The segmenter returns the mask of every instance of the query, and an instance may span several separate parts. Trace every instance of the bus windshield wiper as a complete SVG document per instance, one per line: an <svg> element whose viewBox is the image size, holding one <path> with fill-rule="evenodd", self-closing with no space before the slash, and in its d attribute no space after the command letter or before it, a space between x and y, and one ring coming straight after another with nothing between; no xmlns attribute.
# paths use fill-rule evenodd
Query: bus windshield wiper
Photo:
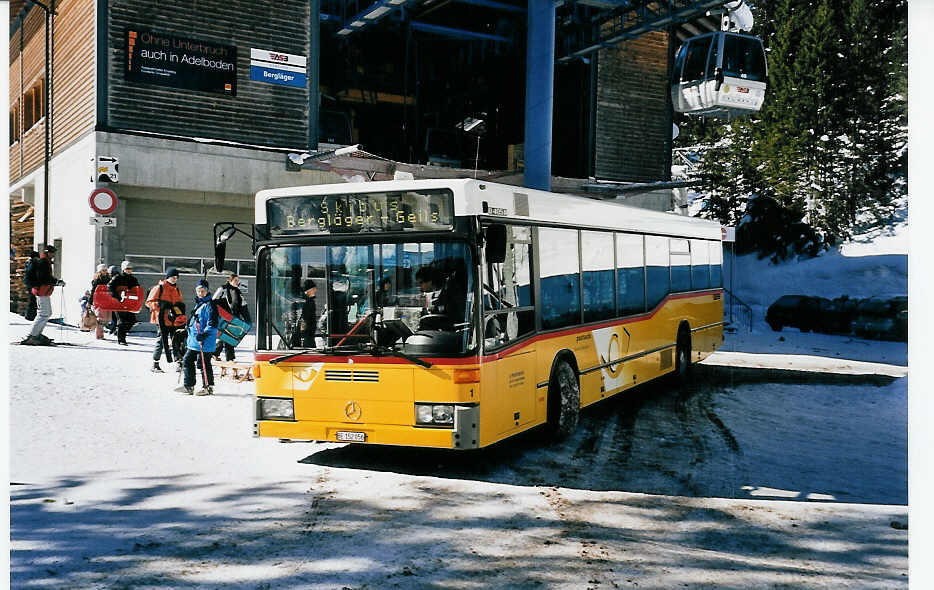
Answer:
<svg viewBox="0 0 934 590"><path fill-rule="evenodd" d="M370 349L374 356L379 356L383 355L394 356L407 360L413 363L426 368L430 368L433 364L421 358L395 349L390 346L384 345L375 345Z"/></svg>
<svg viewBox="0 0 934 590"><path fill-rule="evenodd" d="M299 350L273 358L269 362L274 365L289 359L305 354L313 353L314 354L328 354L337 352L340 353L356 352L353 350L347 350L347 346L342 347L334 346L333 347L315 348L310 348ZM341 351L340 348L346 349Z"/></svg>
<svg viewBox="0 0 934 590"><path fill-rule="evenodd" d="M274 365L278 363L301 355L306 354L313 352L321 350L316 348L314 349L304 349L287 354L276 357L270 360L270 364Z"/></svg>

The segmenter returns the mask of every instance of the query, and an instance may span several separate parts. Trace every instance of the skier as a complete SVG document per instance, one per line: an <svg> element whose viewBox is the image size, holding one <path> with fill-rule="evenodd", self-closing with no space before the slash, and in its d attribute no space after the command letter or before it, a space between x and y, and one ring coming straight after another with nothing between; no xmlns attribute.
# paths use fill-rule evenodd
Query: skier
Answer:
<svg viewBox="0 0 934 590"><path fill-rule="evenodd" d="M110 335L116 334L117 328L117 322L118 318L115 312L111 312L109 324L107 326L107 330ZM103 284L109 284L109 281L119 275L119 269L114 265L110 265L107 269L110 278Z"/></svg>
<svg viewBox="0 0 934 590"><path fill-rule="evenodd" d="M184 379L183 386L174 390L180 393L193 394L196 381L195 372L195 367L197 363L202 376L202 389L195 394L201 396L213 394L213 371L211 363L211 358L216 346L218 319L217 307L210 295L208 281L201 278L196 285L195 291L196 295L193 309L188 319L187 330L188 335L186 352L183 360L184 370Z"/></svg>
<svg viewBox="0 0 934 590"><path fill-rule="evenodd" d="M24 268L23 282L27 289L28 297L27 309L23 317L29 321L33 321L36 317L38 309L36 296L33 294L32 290L36 285L33 284L35 275L35 266L38 262L39 258L39 253L34 250L30 250L29 255L29 259Z"/></svg>
<svg viewBox="0 0 934 590"><path fill-rule="evenodd" d="M177 283L180 272L175 268L170 268L166 271L164 279L160 280L158 284L152 287L145 302L151 312L150 321L157 326L157 338L153 353L153 365L151 371L157 373L164 373L158 362L164 349L168 364L173 363L172 348L172 335L176 328L169 316L173 308L182 302L183 298Z"/></svg>
<svg viewBox="0 0 934 590"><path fill-rule="evenodd" d="M250 323L249 307L244 301L242 294L239 288L240 280L238 275L234 272L230 272L227 281L221 286L217 290L213 296L216 305L223 307L233 316ZM222 349L224 353L226 362L235 360L235 350L234 346L219 339L218 344L219 348L214 355L215 360L220 360L220 353Z"/></svg>
<svg viewBox="0 0 934 590"><path fill-rule="evenodd" d="M139 282L133 274L132 262L125 260L121 264L121 272L109 282L108 287L110 294L116 299L121 301L125 293L131 289L139 286ZM118 344L125 346L128 345L126 338L129 331L136 322L135 314L131 312L121 311L116 312L117 318L117 332Z"/></svg>
<svg viewBox="0 0 934 590"><path fill-rule="evenodd" d="M51 245L46 245L38 260L34 262L29 272L29 283L32 284L31 291L37 298L38 313L34 321L29 335L20 343L27 345L51 345L53 340L41 334L52 314L51 295L55 286L64 286L65 282L52 276L52 263L56 248Z"/></svg>

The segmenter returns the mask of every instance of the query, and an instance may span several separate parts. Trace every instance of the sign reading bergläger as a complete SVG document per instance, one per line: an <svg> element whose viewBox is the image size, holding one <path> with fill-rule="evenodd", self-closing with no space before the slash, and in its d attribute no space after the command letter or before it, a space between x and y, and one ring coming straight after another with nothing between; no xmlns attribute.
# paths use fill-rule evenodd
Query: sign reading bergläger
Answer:
<svg viewBox="0 0 934 590"><path fill-rule="evenodd" d="M237 47L160 33L128 26L126 30L126 64L125 77L127 81L231 95L236 96L236 77Z"/></svg>

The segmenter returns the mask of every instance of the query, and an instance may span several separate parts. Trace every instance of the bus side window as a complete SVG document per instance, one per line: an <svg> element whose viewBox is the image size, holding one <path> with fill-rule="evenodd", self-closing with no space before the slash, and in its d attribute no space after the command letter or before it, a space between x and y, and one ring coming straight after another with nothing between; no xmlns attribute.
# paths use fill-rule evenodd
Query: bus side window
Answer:
<svg viewBox="0 0 934 590"><path fill-rule="evenodd" d="M670 284L669 251L668 244L668 238L656 236L645 236L646 264L646 279L647 309L651 310L659 304L668 295Z"/></svg>
<svg viewBox="0 0 934 590"><path fill-rule="evenodd" d="M542 325L545 330L577 325L581 322L580 278L578 236L578 230L550 228L539 228L539 246L541 286L541 307Z"/></svg>
<svg viewBox="0 0 934 590"><path fill-rule="evenodd" d="M711 286L710 279L709 252L707 241L702 239L691 239L691 257L692 289L704 289Z"/></svg>
<svg viewBox="0 0 934 590"><path fill-rule="evenodd" d="M521 309L510 311L514 308L530 307L532 303L531 268L531 231L528 227L506 226L506 251L505 260L501 263L483 263L483 274L484 345L488 349L497 347L534 332L534 309Z"/></svg>
<svg viewBox="0 0 934 590"><path fill-rule="evenodd" d="M722 287L722 273L723 251L722 241L708 241L709 251L710 273L710 287Z"/></svg>
<svg viewBox="0 0 934 590"><path fill-rule="evenodd" d="M582 231L581 237L584 323L608 319L615 315L613 234L608 232L602 232Z"/></svg>
<svg viewBox="0 0 934 590"><path fill-rule="evenodd" d="M623 316L642 313L645 311L645 284L644 245L643 236L632 234L616 234L617 297L618 301L618 315Z"/></svg>
<svg viewBox="0 0 934 590"><path fill-rule="evenodd" d="M669 240L670 253L671 281L671 292L691 291L691 256L689 246L689 240L685 239L675 239L673 238Z"/></svg>

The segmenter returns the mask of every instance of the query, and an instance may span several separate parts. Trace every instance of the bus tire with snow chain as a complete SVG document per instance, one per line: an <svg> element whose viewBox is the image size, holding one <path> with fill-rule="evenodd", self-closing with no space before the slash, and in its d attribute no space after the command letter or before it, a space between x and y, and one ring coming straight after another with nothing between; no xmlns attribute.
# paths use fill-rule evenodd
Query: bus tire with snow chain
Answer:
<svg viewBox="0 0 934 590"><path fill-rule="evenodd" d="M689 332L684 329L679 331L677 340L675 358L675 379L679 385L684 385L690 380L691 366L691 340Z"/></svg>
<svg viewBox="0 0 934 590"><path fill-rule="evenodd" d="M549 385L548 394L548 429L551 437L557 440L565 439L574 432L578 424L580 407L580 390L578 377L575 370L566 360L562 359L555 364Z"/></svg>

